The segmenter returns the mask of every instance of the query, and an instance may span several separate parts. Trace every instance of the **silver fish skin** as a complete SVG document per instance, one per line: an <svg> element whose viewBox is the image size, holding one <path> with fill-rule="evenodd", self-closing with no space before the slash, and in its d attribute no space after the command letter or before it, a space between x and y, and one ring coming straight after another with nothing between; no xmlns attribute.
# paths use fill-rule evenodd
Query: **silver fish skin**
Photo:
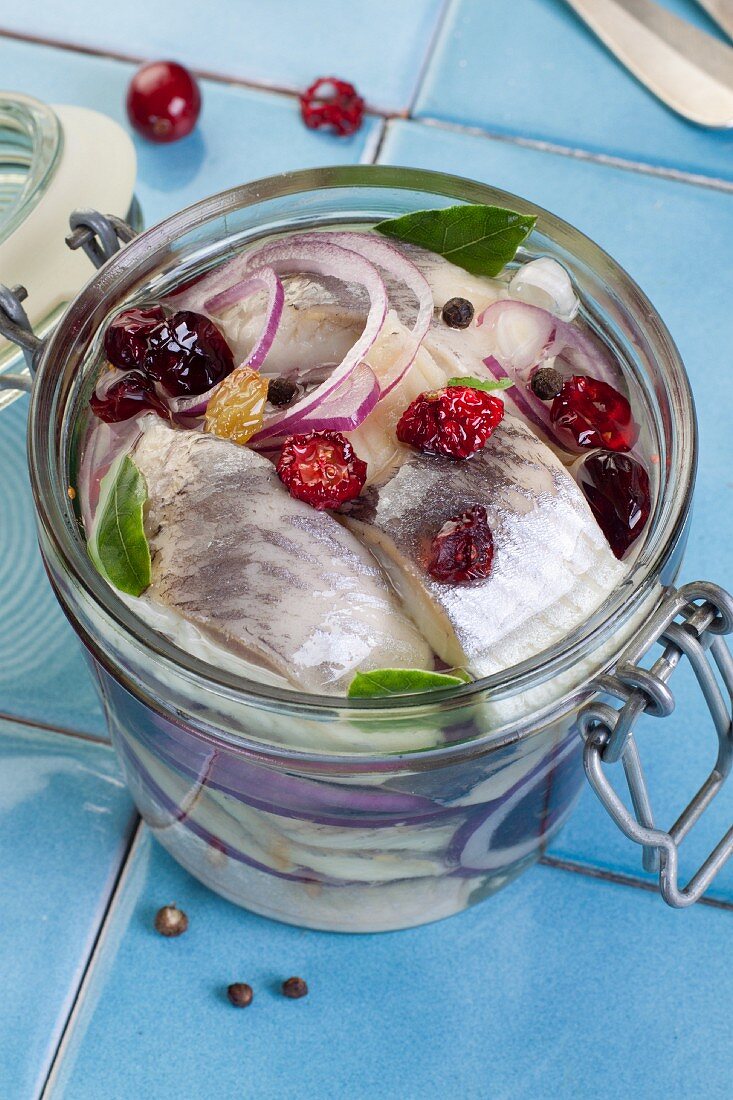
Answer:
<svg viewBox="0 0 733 1100"><path fill-rule="evenodd" d="M413 451L396 473L372 494L371 505L347 518L346 523L375 553L391 577L417 625L437 654L451 666L464 666L477 676L491 675L535 655L564 638L596 610L623 578L626 567L615 559L580 490L552 451L518 419L506 415L484 449L466 461L456 461ZM494 561L488 578L457 585L435 582L425 570L431 540L445 522L477 504L485 506L494 541Z"/></svg>
<svg viewBox="0 0 733 1100"><path fill-rule="evenodd" d="M355 671L386 667L433 667L433 652L404 612L374 558L353 535L329 515L291 497L280 482L271 463L249 449L201 432L174 430L157 419L143 418L144 431L131 456L146 480L149 496L145 525L152 556L152 583L146 595L179 613L229 651L284 676L295 687L314 692L343 689Z"/></svg>

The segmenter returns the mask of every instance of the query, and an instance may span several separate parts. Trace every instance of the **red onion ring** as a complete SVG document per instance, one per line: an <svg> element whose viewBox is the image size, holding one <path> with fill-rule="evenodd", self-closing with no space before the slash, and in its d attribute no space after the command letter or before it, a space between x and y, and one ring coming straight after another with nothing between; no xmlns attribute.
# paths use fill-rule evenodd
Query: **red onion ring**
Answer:
<svg viewBox="0 0 733 1100"><path fill-rule="evenodd" d="M254 446L297 431L306 414L313 412L354 374L375 341L385 320L388 303L385 285L375 266L363 257L343 247L327 242L289 238L264 247L248 256L248 264L261 263L270 267L278 274L300 273L305 271L315 274L332 276L343 281L363 284L369 296L370 306L363 332L325 381L287 410L271 416L249 443ZM359 394L359 407L366 403L363 394ZM342 409L342 415L349 415Z"/></svg>
<svg viewBox="0 0 733 1100"><path fill-rule="evenodd" d="M379 381L367 363L360 363L346 380L312 412L304 416L300 422L290 429L290 433L305 433L324 430L347 432L356 429L375 407L381 397L381 389Z"/></svg>
<svg viewBox="0 0 733 1100"><path fill-rule="evenodd" d="M411 339L389 380L381 379L381 393L384 397L402 380L413 363L424 338L429 329L434 309L434 299L429 283L414 263L388 242L364 233L332 231L315 234L305 234L298 238L305 241L319 241L325 238L354 252L380 267L408 287L418 302L418 313L411 329Z"/></svg>
<svg viewBox="0 0 733 1100"><path fill-rule="evenodd" d="M140 415L122 422L110 423L92 419L84 441L82 455L79 467L77 488L80 509L87 539L91 536L94 517L98 501L101 480L117 457L125 451L129 451L141 434ZM117 372L122 375L128 372Z"/></svg>
<svg viewBox="0 0 733 1100"><path fill-rule="evenodd" d="M503 364L514 374L514 381L528 383L531 369L546 359L558 356L567 357L570 364L575 370L586 373L614 385L618 386L618 373L605 349L575 325L561 320L548 311L528 303L503 299L489 305L478 318L477 324L495 332L501 317L513 314L530 318L537 327L538 337L538 355L514 360L506 359Z"/></svg>
<svg viewBox="0 0 733 1100"><path fill-rule="evenodd" d="M218 313L250 296L258 289L267 290L268 298L263 326L259 337L245 361L241 365L257 371L270 349L276 335L282 315L285 297L282 282L271 267L263 267L253 274L203 302L206 313Z"/></svg>
<svg viewBox="0 0 733 1100"><path fill-rule="evenodd" d="M508 379L514 383L512 387L505 392L505 399L512 402L520 414L529 421L559 449L565 451L570 449L566 443L560 440L553 427L549 410L530 388L516 382L495 357L490 356L482 361L496 380Z"/></svg>
<svg viewBox="0 0 733 1100"><path fill-rule="evenodd" d="M198 418L204 415L209 401L221 384L221 381L203 393L196 395L190 395L174 398L166 394L161 387L159 391L160 395L166 402L171 411L178 417Z"/></svg>

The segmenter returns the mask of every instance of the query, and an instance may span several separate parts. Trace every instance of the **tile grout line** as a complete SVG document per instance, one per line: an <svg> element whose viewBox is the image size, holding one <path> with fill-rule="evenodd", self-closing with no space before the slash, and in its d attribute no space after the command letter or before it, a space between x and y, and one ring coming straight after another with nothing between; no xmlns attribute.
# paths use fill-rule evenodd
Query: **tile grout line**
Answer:
<svg viewBox="0 0 733 1100"><path fill-rule="evenodd" d="M142 842L144 824L142 819L138 816L112 888L90 952L55 1050L43 1085L37 1100L50 1100L52 1090L55 1086L60 1069L66 1055L85 1000L85 996L93 978L97 963L103 952L110 934L111 920L120 902L121 896L131 871L136 853Z"/></svg>
<svg viewBox="0 0 733 1100"><path fill-rule="evenodd" d="M367 141L359 159L359 164L367 165L371 165L375 164L381 152L387 129L387 123L385 119L380 119L377 127L374 133Z"/></svg>
<svg viewBox="0 0 733 1100"><path fill-rule="evenodd" d="M382 149L388 133L388 124L385 119L382 124L379 134L375 143L369 163L373 165L377 164L381 155Z"/></svg>
<svg viewBox="0 0 733 1100"><path fill-rule="evenodd" d="M413 113L431 64L448 21L448 16L456 5L456 0L442 0L442 5L437 17L434 27L429 39L422 62L419 66L412 94L409 99L406 114L407 119L412 119Z"/></svg>
<svg viewBox="0 0 733 1100"><path fill-rule="evenodd" d="M540 865L553 869L580 875L585 877L645 891L659 896L659 886L654 882L644 880L622 872L615 872L607 869L552 856L544 855L539 861ZM733 911L733 903L703 896L696 904L727 911Z"/></svg>
<svg viewBox="0 0 733 1100"><path fill-rule="evenodd" d="M109 60L127 64L140 65L153 59L149 56L127 53L106 48L76 43L61 39L23 32L0 26L0 37L32 45L61 50L85 56ZM281 84L211 70L188 67L197 78L224 85L262 92L268 92L289 99L298 99L303 89L299 85ZM405 118L405 111L383 109L367 103L366 114L382 118Z"/></svg>
<svg viewBox="0 0 733 1100"><path fill-rule="evenodd" d="M53 48L91 57L138 65L152 60L149 56L127 53L106 48L76 43L61 39L23 32L0 26L0 37L32 45ZM293 86L272 84L212 71L191 68L191 72L199 78L218 83L262 91L268 91L290 98L297 96L301 90Z"/></svg>
<svg viewBox="0 0 733 1100"><path fill-rule="evenodd" d="M416 118L411 115L419 88L406 111L387 111L367 104L367 113L388 122L401 120L416 125L493 140L611 167L727 193L733 192L733 181L672 168L665 168L608 154L563 145L544 140L503 133L465 123L451 122L430 116ZM0 26L0 37L43 47L54 48L84 55L128 63L140 64L149 58L27 33ZM192 69L197 77L221 84L275 94L287 99L297 99L300 89L293 86L279 85L211 71ZM443 18L439 21L441 30L453 0L446 0ZM422 83L424 75L422 70L417 82Z"/></svg>
<svg viewBox="0 0 733 1100"><path fill-rule="evenodd" d="M661 178L718 191L733 192L733 181L673 168L667 168L606 153L600 153L555 143L545 140L504 133L465 123L452 122L429 116L423 116L409 121L431 128L491 140L575 159Z"/></svg>
<svg viewBox="0 0 733 1100"><path fill-rule="evenodd" d="M60 726L56 726L40 721L11 714L0 712L0 721L22 726L26 726L32 729L70 737L111 748L111 742L99 734L89 733Z"/></svg>

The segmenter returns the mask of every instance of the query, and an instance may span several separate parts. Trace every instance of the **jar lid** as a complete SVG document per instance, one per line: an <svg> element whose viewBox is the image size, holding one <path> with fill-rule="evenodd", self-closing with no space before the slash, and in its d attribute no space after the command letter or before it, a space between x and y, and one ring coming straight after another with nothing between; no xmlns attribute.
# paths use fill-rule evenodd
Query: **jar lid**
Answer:
<svg viewBox="0 0 733 1100"><path fill-rule="evenodd" d="M76 106L49 106L21 94L1 93L0 98L0 283L27 287L29 294L24 306L35 332L42 337L57 321L67 305L90 277L89 263L82 251L72 252L65 244L71 211L77 208L93 208L125 218L132 204L136 170L136 156L132 140L122 127L99 112ZM18 349L0 338L0 373L19 369Z"/></svg>

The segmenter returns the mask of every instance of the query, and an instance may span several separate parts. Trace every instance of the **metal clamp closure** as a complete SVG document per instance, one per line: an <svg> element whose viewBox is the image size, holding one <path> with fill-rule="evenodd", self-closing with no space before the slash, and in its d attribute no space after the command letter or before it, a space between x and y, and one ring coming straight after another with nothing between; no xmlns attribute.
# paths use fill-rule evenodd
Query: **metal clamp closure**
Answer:
<svg viewBox="0 0 733 1100"><path fill-rule="evenodd" d="M733 851L733 827L727 832L685 887L678 886L678 846L721 788L733 764L733 658L722 636L733 632L733 596L717 586L703 581L670 591L648 623L622 655L613 674L599 679L599 690L622 701L620 709L603 702L591 702L580 712L579 727L585 740L584 761L586 774L598 797L624 834L644 848L644 868L659 872L660 890L667 904L683 908L697 901ZM663 718L672 712L676 701L667 683L683 656L689 660L710 711L718 737L718 754L714 769L669 831L656 828L640 759L633 734L635 724L642 712ZM621 759L634 809L631 814L607 779L603 766ZM640 663L656 643L664 649L649 669ZM725 691L721 690L716 669Z"/></svg>
<svg viewBox="0 0 733 1100"><path fill-rule="evenodd" d="M69 219L71 233L65 238L67 246L74 251L81 247L95 267L99 268L119 250L121 243L129 243L136 235L135 230L124 220L114 215L104 215L92 209L81 209L73 211Z"/></svg>
<svg viewBox="0 0 733 1100"><path fill-rule="evenodd" d="M28 295L26 289L20 285L10 288L0 284L0 334L8 339L22 349L30 377L20 374L11 374L7 373L0 375L0 389L9 389L31 391L31 380L34 376L38 358L44 342L33 332L30 322L22 304Z"/></svg>

